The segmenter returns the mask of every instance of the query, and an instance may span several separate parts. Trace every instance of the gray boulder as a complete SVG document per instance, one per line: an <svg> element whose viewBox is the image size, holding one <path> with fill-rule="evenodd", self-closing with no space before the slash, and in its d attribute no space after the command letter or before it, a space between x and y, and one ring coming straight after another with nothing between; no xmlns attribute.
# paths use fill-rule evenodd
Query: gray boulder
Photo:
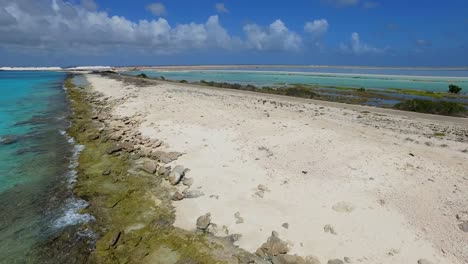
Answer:
<svg viewBox="0 0 468 264"><path fill-rule="evenodd" d="M143 170L149 173L154 174L156 172L157 168L157 163L151 160L146 160L143 165Z"/></svg>
<svg viewBox="0 0 468 264"><path fill-rule="evenodd" d="M208 213L204 215L199 217L196 222L196 226L198 230L202 230L203 231L207 230L207 229L211 222L211 215L212 214Z"/></svg>
<svg viewBox="0 0 468 264"><path fill-rule="evenodd" d="M260 257L266 258L276 256L282 254L287 254L289 251L288 244L280 239L278 236L279 236L277 232L273 231L271 236L268 239L266 243L262 244L262 246L261 247L257 249L256 254Z"/></svg>

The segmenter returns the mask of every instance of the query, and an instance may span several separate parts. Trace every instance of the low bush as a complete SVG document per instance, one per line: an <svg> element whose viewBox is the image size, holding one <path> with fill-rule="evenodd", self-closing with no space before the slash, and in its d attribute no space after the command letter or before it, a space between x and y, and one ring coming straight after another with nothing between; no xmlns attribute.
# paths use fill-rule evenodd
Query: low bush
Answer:
<svg viewBox="0 0 468 264"><path fill-rule="evenodd" d="M458 94L462 89L462 88L456 85L450 84L449 87L449 93L451 93Z"/></svg>
<svg viewBox="0 0 468 264"><path fill-rule="evenodd" d="M148 77L145 73L141 73L141 74L136 75L136 77L144 78L148 78Z"/></svg>
<svg viewBox="0 0 468 264"><path fill-rule="evenodd" d="M397 104L395 104L394 108L401 110L411 111L416 112L434 114L452 116L467 116L467 109L462 105L457 103L444 101L434 101L417 99L408 100Z"/></svg>

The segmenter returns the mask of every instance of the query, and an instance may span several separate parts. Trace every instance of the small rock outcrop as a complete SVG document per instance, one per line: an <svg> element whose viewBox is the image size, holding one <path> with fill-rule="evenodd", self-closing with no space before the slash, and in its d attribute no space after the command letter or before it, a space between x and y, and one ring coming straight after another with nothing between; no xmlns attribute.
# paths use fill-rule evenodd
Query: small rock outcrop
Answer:
<svg viewBox="0 0 468 264"><path fill-rule="evenodd" d="M172 185L176 185L181 181L184 176L187 169L180 165L178 165L174 167L174 169L170 172L169 176L169 180Z"/></svg>
<svg viewBox="0 0 468 264"><path fill-rule="evenodd" d="M179 201L185 198L185 195L184 194L179 192L178 190L172 197L172 200L175 201Z"/></svg>
<svg viewBox="0 0 468 264"><path fill-rule="evenodd" d="M283 254L287 254L289 251L288 244L280 239L278 233L274 231L273 231L271 236L268 239L266 243L262 244L262 246L258 249L257 249L256 253L259 257L266 258L271 258L275 256Z"/></svg>
<svg viewBox="0 0 468 264"><path fill-rule="evenodd" d="M196 222L196 226L198 230L205 231L206 231L209 226L211 223L211 213L208 213L204 215L199 217Z"/></svg>
<svg viewBox="0 0 468 264"><path fill-rule="evenodd" d="M157 168L157 163L151 160L146 160L143 165L143 170L149 173L154 174L156 172Z"/></svg>

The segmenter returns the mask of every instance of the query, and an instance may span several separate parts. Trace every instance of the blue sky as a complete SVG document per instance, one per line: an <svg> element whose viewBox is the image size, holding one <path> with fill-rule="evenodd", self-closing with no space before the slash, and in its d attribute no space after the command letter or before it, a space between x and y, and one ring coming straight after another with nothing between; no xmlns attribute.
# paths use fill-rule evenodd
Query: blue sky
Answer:
<svg viewBox="0 0 468 264"><path fill-rule="evenodd" d="M393 66L468 66L468 2L461 0L434 1L332 0L247 1L241 0L212 1L208 0L189 1L185 0L152 1L94 0L0 0L0 65L9 66L98 65L223 64L303 64Z"/></svg>

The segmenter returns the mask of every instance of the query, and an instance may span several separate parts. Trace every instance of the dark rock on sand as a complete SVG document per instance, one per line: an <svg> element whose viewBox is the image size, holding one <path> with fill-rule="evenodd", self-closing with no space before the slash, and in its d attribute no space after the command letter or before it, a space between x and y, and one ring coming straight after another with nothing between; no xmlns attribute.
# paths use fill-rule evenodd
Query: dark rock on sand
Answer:
<svg viewBox="0 0 468 264"><path fill-rule="evenodd" d="M179 192L178 190L172 197L172 200L175 201L179 201L183 199L184 199L185 195L184 194Z"/></svg>
<svg viewBox="0 0 468 264"><path fill-rule="evenodd" d="M344 264L344 262L342 260L338 259L332 259L334 260L330 260L326 263L329 264Z"/></svg>
<svg viewBox="0 0 468 264"><path fill-rule="evenodd" d="M180 165L178 165L174 167L174 169L170 172L169 176L169 180L172 185L176 185L181 181L184 176L187 169Z"/></svg>
<svg viewBox="0 0 468 264"><path fill-rule="evenodd" d="M103 170L102 175L105 175L106 176L111 174L112 170L110 169L108 169L104 171Z"/></svg>
<svg viewBox="0 0 468 264"><path fill-rule="evenodd" d="M199 217L196 222L196 226L198 230L206 231L205 230L207 229L211 222L211 215L212 214L208 213L204 215Z"/></svg>
<svg viewBox="0 0 468 264"><path fill-rule="evenodd" d="M468 232L468 222L466 222L458 225L461 231L462 230L464 232Z"/></svg>
<svg viewBox="0 0 468 264"><path fill-rule="evenodd" d="M271 236L268 238L267 242L262 245L258 250L257 248L256 254L261 257L266 258L276 256L282 254L287 254L289 250L287 243L281 240L278 236L279 236L277 232L273 231Z"/></svg>
<svg viewBox="0 0 468 264"><path fill-rule="evenodd" d="M420 259L416 262L419 264L434 264L434 263L426 259Z"/></svg>

